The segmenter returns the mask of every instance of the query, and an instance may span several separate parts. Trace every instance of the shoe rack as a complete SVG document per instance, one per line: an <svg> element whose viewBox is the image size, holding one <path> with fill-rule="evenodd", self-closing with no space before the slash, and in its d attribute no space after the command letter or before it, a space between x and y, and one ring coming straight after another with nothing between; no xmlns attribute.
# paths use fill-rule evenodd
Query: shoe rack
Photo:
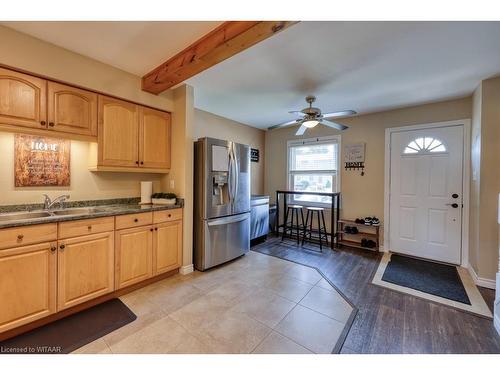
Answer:
<svg viewBox="0 0 500 375"><path fill-rule="evenodd" d="M339 219L339 225L338 238L337 245L352 247L373 251L379 251L380 247L380 225L370 225L358 223L352 220ZM374 247L370 247L362 246L361 242L363 238L374 241L376 245ZM354 227L358 228L358 233L354 234L345 232L345 226Z"/></svg>

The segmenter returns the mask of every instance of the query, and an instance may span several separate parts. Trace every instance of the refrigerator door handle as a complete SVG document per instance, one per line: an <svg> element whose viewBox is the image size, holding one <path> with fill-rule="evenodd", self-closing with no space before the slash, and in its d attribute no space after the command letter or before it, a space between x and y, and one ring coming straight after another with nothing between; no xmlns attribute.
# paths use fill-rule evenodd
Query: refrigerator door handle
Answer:
<svg viewBox="0 0 500 375"><path fill-rule="evenodd" d="M208 226L213 226L224 225L228 224L235 223L249 219L249 213L239 215L210 220L207 222Z"/></svg>
<svg viewBox="0 0 500 375"><path fill-rule="evenodd" d="M238 195L239 185L239 161L236 157L236 146L233 142L233 151L234 159L235 177L235 193L234 195L235 199Z"/></svg>
<svg viewBox="0 0 500 375"><path fill-rule="evenodd" d="M229 203L232 207L234 197L233 196L233 187L232 176L233 164L233 160L232 155L231 148L229 148L228 153L229 158L229 162L228 171L229 169L228 186Z"/></svg>

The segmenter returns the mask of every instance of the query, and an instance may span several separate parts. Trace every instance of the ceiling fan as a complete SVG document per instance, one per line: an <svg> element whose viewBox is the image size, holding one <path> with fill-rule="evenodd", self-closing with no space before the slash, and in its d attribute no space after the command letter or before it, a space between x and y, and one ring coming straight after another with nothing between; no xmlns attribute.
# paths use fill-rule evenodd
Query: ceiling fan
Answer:
<svg viewBox="0 0 500 375"><path fill-rule="evenodd" d="M347 110L322 114L320 108L312 107L312 103L316 101L316 97L311 95L305 98L306 102L309 103L309 106L299 111L289 111L289 113L297 113L301 118L280 124L269 127L269 130L294 125L301 125L295 135L303 135L308 128L312 128L319 124L321 124L339 130L344 130L349 127L330 121L338 117L353 115L357 113L355 110Z"/></svg>

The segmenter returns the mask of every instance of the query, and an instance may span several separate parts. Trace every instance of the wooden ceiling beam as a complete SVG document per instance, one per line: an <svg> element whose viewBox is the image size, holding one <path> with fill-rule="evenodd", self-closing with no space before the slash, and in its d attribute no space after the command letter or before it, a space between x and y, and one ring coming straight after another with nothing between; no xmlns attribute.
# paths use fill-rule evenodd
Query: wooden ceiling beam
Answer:
<svg viewBox="0 0 500 375"><path fill-rule="evenodd" d="M142 90L152 93L158 94L211 67L240 52L270 37L296 23L292 21L229 21L224 23L204 36L188 47L162 64L142 78Z"/></svg>

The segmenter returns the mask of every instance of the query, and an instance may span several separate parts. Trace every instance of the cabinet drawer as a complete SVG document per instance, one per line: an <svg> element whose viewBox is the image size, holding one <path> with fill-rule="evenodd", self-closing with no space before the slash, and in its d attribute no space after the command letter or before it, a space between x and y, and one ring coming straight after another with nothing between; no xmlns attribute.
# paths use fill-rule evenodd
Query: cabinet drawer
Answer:
<svg viewBox="0 0 500 375"><path fill-rule="evenodd" d="M56 240L57 238L57 225L55 222L50 224L44 224L11 228L0 230L0 249L8 248L26 245Z"/></svg>
<svg viewBox="0 0 500 375"><path fill-rule="evenodd" d="M67 238L100 233L112 231L114 230L114 217L110 216L112 217L107 217L95 219L89 219L65 222L59 224L59 239L63 239Z"/></svg>
<svg viewBox="0 0 500 375"><path fill-rule="evenodd" d="M152 212L148 212L146 213L124 215L116 216L116 229L122 229L135 227L152 224L153 218Z"/></svg>
<svg viewBox="0 0 500 375"><path fill-rule="evenodd" d="M153 221L155 224L157 223L182 219L183 215L182 208L177 208L179 209L173 209L153 212Z"/></svg>

